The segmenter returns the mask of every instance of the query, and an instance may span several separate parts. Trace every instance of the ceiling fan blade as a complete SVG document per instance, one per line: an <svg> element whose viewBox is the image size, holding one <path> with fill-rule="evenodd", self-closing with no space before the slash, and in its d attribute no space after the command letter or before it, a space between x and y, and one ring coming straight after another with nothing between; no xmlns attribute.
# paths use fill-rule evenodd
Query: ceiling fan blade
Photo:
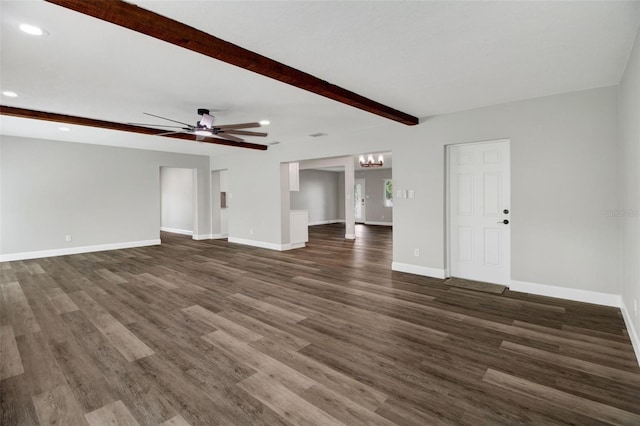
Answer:
<svg viewBox="0 0 640 426"><path fill-rule="evenodd" d="M171 132L166 132L157 134L154 136L164 136L176 134L189 134L188 132L176 131L169 131Z"/></svg>
<svg viewBox="0 0 640 426"><path fill-rule="evenodd" d="M172 128L176 128L185 129L184 127L180 126L160 125L160 124L140 123L135 123L129 122L126 124L132 125L148 127L159 127Z"/></svg>
<svg viewBox="0 0 640 426"><path fill-rule="evenodd" d="M251 136L264 137L268 136L268 134L269 133L248 131L235 129L224 129L219 133L230 134L234 134Z"/></svg>
<svg viewBox="0 0 640 426"><path fill-rule="evenodd" d="M254 122L250 123L241 123L237 124L219 125L214 125L215 128L224 129L237 129L250 128L261 127L260 123L258 122Z"/></svg>
<svg viewBox="0 0 640 426"><path fill-rule="evenodd" d="M239 142L245 142L245 140L241 138L237 137L224 133L221 132L216 135L211 135L211 137L213 137L217 136L218 138L222 138L230 141ZM204 137L208 137L210 136L206 136Z"/></svg>
<svg viewBox="0 0 640 426"><path fill-rule="evenodd" d="M185 125L191 128L191 127L195 127L190 124L178 121L164 117L148 113L144 112L143 114L166 120L169 121Z"/></svg>

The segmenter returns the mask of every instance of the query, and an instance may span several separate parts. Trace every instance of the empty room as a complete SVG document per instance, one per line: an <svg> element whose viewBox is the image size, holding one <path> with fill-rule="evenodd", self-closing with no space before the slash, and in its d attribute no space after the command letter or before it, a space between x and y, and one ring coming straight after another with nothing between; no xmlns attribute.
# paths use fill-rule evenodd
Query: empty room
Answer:
<svg viewBox="0 0 640 426"><path fill-rule="evenodd" d="M640 425L640 1L237 1L1 0L0 9L0 425L538 425Z"/></svg>

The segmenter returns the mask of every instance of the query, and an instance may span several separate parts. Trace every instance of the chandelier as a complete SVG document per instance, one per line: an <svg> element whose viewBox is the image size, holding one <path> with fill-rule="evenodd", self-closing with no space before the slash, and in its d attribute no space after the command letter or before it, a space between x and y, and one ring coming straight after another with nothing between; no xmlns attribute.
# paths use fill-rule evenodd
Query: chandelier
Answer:
<svg viewBox="0 0 640 426"><path fill-rule="evenodd" d="M384 159L382 154L378 156L378 162L374 161L374 157L373 154L369 154L365 162L365 156L361 155L360 155L359 159L359 163L361 167L365 168L369 168L382 167L384 163Z"/></svg>

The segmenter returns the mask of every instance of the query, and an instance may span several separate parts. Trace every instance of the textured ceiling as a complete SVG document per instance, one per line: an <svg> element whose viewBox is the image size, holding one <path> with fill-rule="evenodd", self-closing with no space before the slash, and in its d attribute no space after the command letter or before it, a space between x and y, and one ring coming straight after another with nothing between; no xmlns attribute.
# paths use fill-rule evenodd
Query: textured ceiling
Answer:
<svg viewBox="0 0 640 426"><path fill-rule="evenodd" d="M172 18L410 114L424 117L499 103L615 84L619 82L638 26L639 2L351 2L137 1L139 6ZM197 107L213 108L219 124L270 119L268 139L247 139L259 143L277 141L285 145L309 141L309 133L351 134L364 127L403 126L390 121L151 38L41 1L1 1L1 89L19 92L20 98L3 98L1 104L114 121L162 123L141 114L147 112L195 123ZM1 117L2 133L206 154L231 152L235 149L155 137L79 128L62 134L55 124ZM16 28L22 22L40 25L49 35L37 38L25 35Z"/></svg>

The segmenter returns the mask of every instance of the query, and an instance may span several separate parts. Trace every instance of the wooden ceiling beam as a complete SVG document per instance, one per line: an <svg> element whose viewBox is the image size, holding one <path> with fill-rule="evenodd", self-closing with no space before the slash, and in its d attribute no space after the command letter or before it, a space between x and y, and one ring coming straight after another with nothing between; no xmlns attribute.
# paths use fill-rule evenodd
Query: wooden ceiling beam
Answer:
<svg viewBox="0 0 640 426"><path fill-rule="evenodd" d="M323 80L319 78L228 42L182 23L123 1L115 0L45 0L49 2L129 29L259 74L386 118L408 125L415 125L419 123L418 118L367 98Z"/></svg>
<svg viewBox="0 0 640 426"><path fill-rule="evenodd" d="M193 141L259 150L268 150L266 145L243 142L236 142L218 138L209 137L205 137L200 140L194 135L182 133L167 135L162 135L168 130L126 124L82 117L53 113L0 105L0 115L4 115L32 119L84 126L149 135L161 136L163 137Z"/></svg>

